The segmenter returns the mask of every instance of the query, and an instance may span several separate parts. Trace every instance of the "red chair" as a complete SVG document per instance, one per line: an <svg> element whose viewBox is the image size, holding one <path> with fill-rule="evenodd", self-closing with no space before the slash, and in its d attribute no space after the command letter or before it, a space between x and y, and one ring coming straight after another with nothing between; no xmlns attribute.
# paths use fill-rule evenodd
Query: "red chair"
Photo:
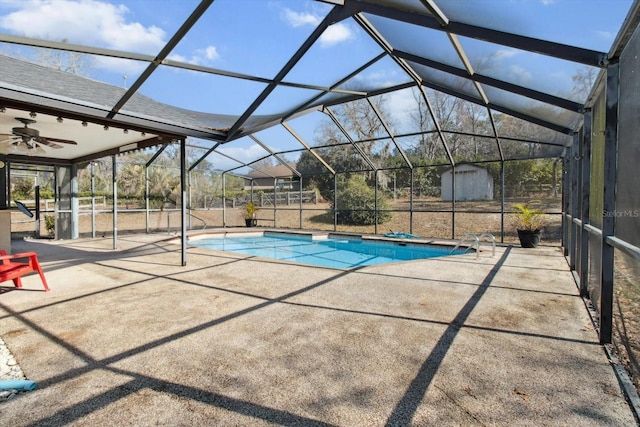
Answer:
<svg viewBox="0 0 640 427"><path fill-rule="evenodd" d="M0 249L0 283L10 280L12 280L16 288L22 288L21 276L31 272L36 272L39 274L46 291L50 291L43 272L39 264L36 252L27 252L9 255L7 255L5 251Z"/></svg>

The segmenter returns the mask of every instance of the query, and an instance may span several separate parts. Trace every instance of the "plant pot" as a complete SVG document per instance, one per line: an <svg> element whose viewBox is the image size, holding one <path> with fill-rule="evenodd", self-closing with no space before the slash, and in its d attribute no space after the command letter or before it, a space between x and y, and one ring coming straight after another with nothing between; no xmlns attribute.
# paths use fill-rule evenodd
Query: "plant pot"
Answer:
<svg viewBox="0 0 640 427"><path fill-rule="evenodd" d="M256 227L257 225L257 219L255 218L245 218L245 222L247 227Z"/></svg>
<svg viewBox="0 0 640 427"><path fill-rule="evenodd" d="M540 230L521 230L517 230L521 245L524 248L533 248L537 247L540 242L540 238L541 232Z"/></svg>

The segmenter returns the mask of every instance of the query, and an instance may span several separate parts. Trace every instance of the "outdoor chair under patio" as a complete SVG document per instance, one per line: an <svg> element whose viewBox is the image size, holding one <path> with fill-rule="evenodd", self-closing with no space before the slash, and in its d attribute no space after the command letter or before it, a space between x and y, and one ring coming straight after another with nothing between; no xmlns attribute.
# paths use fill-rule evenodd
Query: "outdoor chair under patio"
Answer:
<svg viewBox="0 0 640 427"><path fill-rule="evenodd" d="M23 275L32 272L36 272L40 275L45 291L50 291L43 272L39 264L36 252L26 252L15 254L7 255L5 251L0 249L0 283L10 280L12 280L16 288L22 288L22 283L21 279Z"/></svg>

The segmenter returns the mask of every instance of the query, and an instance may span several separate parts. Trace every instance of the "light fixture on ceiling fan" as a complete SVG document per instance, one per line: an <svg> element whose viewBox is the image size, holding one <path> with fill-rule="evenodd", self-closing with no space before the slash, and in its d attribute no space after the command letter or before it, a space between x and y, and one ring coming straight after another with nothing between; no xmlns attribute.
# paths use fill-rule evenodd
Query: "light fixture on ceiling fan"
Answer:
<svg viewBox="0 0 640 427"><path fill-rule="evenodd" d="M10 145L9 152L17 154L32 155L37 154L39 155L47 153L42 147L37 144L27 137L23 137L22 139L14 142Z"/></svg>

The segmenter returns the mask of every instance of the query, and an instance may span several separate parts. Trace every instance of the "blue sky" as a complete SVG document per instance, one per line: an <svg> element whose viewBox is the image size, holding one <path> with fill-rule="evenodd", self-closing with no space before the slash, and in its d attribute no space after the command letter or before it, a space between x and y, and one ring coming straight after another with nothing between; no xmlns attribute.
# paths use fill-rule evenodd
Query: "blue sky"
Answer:
<svg viewBox="0 0 640 427"><path fill-rule="evenodd" d="M170 59L272 79L333 6L324 3L305 0L216 0L203 17L170 55ZM0 0L0 32L36 38L48 39L151 55L156 55L200 1L192 0ZM608 51L632 0L443 0L437 2L450 19L473 24L483 24L497 29L603 51ZM159 101L189 109L217 113L241 114L264 88L263 84L165 67L161 67L142 87L141 92ZM284 80L294 82L328 86L382 52L353 20L346 20L330 27L311 51ZM498 78L559 95L566 88L579 66L552 59L545 65L538 55L467 39L461 38L462 45L476 61L490 56L492 60L483 71ZM445 34L421 28L395 32L395 23L371 16L371 21L389 29L389 37L395 46L420 53L423 45L437 59L460 67L459 59L448 44L445 50L427 42ZM145 67L144 63L95 56L90 73L91 78L120 86L132 84ZM393 62L385 59L349 84L364 87L397 84L408 79ZM315 91L299 89L278 89L257 112L267 114L280 112L313 96ZM407 110L413 106L410 94L406 91L388 96L396 109L394 119L401 126L407 119ZM243 160L265 153L246 144L237 144L248 146L233 153ZM303 133L308 134L315 123L308 119L299 121ZM270 143L276 150L296 146L295 141L280 143L274 141ZM0 44L0 51L20 55L19 47ZM416 46L416 38L425 41Z"/></svg>

